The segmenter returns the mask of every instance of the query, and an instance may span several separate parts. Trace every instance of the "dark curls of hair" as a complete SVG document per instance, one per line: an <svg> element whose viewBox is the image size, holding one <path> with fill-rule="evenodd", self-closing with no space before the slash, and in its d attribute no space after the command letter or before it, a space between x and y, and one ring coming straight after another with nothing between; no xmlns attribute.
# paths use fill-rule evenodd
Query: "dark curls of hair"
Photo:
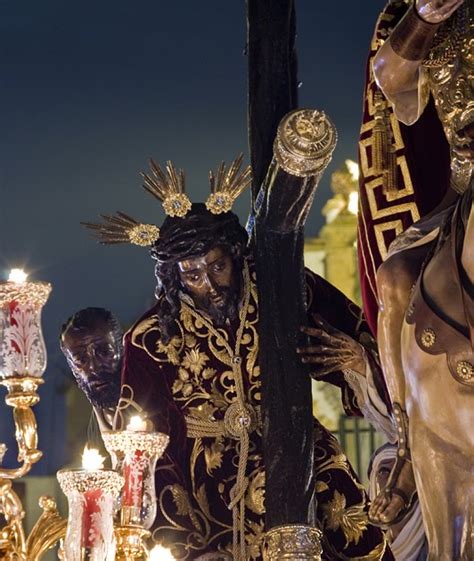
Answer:
<svg viewBox="0 0 474 561"><path fill-rule="evenodd" d="M156 294L157 300L157 314L162 340L165 344L178 333L176 321L180 310L179 293L181 286L177 265L179 261L204 255L211 249L217 246L224 248L232 258L237 270L241 269L248 238L245 230L241 225L237 216L231 212L216 215L209 212L203 203L194 203L185 218L167 217L160 230L160 237L151 249L151 255L156 262L155 271L157 282Z"/></svg>
<svg viewBox="0 0 474 561"><path fill-rule="evenodd" d="M62 343L62 339L65 333L69 331L87 331L94 328L100 323L104 323L110 327L114 335L115 339L121 342L122 334L122 328L117 318L107 309L96 307L88 307L90 308L81 309L70 317L62 326L60 334L61 345Z"/></svg>

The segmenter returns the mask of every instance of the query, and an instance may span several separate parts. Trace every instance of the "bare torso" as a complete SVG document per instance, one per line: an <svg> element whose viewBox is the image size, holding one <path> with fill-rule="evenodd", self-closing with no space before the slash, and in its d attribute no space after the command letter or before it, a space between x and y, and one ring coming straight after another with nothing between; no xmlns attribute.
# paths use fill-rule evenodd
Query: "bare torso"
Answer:
<svg viewBox="0 0 474 561"><path fill-rule="evenodd" d="M474 361L474 351L470 343L460 286L457 277L450 240L448 240L432 259L424 271L421 281L415 290L403 325L401 338L402 360L406 384L406 406L410 424L409 436L416 482L426 530L430 538L430 559L441 561L454 559L469 560L474 558L473 543L474 464L472 460L474 448L474 432L466 428L474 426L474 410L472 406L474 394L474 379L472 372ZM444 338L448 353L438 353L439 338ZM458 378L464 372L463 383Z"/></svg>

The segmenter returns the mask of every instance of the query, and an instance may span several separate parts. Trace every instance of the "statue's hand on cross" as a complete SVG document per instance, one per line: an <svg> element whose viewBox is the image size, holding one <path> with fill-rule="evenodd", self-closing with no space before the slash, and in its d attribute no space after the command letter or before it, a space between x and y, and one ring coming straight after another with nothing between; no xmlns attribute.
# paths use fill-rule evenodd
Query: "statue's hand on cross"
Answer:
<svg viewBox="0 0 474 561"><path fill-rule="evenodd" d="M301 355L301 359L303 363L311 365L312 370L311 375L314 379L320 379L333 372L348 369L354 370L363 375L365 372L365 364L364 349L359 343L349 336L331 325L319 315L314 315L313 318L317 327L311 327L307 326L301 327L301 331L313 339L308 346L297 348L297 353Z"/></svg>

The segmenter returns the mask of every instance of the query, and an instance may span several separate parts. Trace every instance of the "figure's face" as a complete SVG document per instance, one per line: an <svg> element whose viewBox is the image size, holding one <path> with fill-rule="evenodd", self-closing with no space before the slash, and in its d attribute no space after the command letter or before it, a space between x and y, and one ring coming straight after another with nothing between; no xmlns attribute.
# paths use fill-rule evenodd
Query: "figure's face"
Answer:
<svg viewBox="0 0 474 561"><path fill-rule="evenodd" d="M79 386L92 404L98 407L111 407L117 405L120 389L121 343L115 336L113 329L105 321L100 321L93 327L87 330L83 329L79 330L69 329L62 337L62 349Z"/></svg>
<svg viewBox="0 0 474 561"><path fill-rule="evenodd" d="M380 462L376 475L376 480L378 489L377 493L384 489L388 481L389 476L392 469L395 463L395 459L389 458Z"/></svg>
<svg viewBox="0 0 474 561"><path fill-rule="evenodd" d="M224 248L217 246L204 255L184 260L178 262L178 267L181 283L186 292L192 297L196 307L207 313L215 320L219 322L228 318L232 318L236 307L238 303L241 271L237 270L231 256Z"/></svg>

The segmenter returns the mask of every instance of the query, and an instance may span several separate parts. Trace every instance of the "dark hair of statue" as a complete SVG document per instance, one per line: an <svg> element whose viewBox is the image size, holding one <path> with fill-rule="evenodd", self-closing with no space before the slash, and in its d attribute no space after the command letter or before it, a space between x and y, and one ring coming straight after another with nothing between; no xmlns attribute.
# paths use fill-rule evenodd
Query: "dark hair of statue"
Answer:
<svg viewBox="0 0 474 561"><path fill-rule="evenodd" d="M90 307L78 311L71 316L61 327L60 335L61 347L62 345L62 339L64 334L69 331L86 331L94 327L101 322L109 325L113 333L114 339L118 340L121 343L123 333L121 325L115 316L107 309L96 307Z"/></svg>
<svg viewBox="0 0 474 561"><path fill-rule="evenodd" d="M160 237L151 249L151 255L156 262L155 271L157 282L156 294L157 300L157 314L162 340L166 345L173 336L180 334L176 323L180 308L179 293L182 288L177 263L183 260L204 255L214 247L223 247L232 258L237 271L241 270L248 238L245 230L241 225L237 216L231 212L224 213L217 215L210 213L202 203L194 203L190 211L184 218L170 217L166 218L160 230Z"/></svg>

